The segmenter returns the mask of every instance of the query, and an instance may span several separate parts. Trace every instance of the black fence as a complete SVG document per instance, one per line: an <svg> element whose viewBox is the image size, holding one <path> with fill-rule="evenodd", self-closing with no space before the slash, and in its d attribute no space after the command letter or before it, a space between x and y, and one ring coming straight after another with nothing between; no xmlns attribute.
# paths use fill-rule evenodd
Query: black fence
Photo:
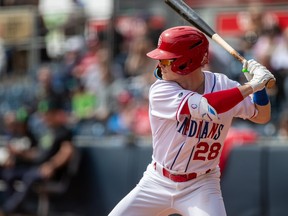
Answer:
<svg viewBox="0 0 288 216"><path fill-rule="evenodd" d="M118 202L138 183L151 159L152 149L151 145L116 145L103 143L95 145L79 145L79 149L81 154L81 161L77 175L73 178L68 190L64 195L50 197L50 215L68 215L87 216L106 216ZM231 152L228 159L227 165L223 171L221 183L224 200L228 216L283 216L287 215L288 209L288 184L288 145L274 146L256 144L251 145L235 147ZM35 199L32 203L36 209L38 204Z"/></svg>
<svg viewBox="0 0 288 216"><path fill-rule="evenodd" d="M237 147L233 149L228 160L227 166L223 172L221 184L225 203L228 216L282 216L287 215L288 209L288 184L288 146L274 146L251 145ZM59 199L66 203L67 210L71 211L71 207L75 207L74 212L78 212L80 215L95 216L106 216L114 206L137 184L151 159L152 150L151 146L120 146L116 147L102 146L87 146L81 147L82 153L82 160L79 172L67 196L71 199ZM57 206L66 206L62 203L58 202Z"/></svg>

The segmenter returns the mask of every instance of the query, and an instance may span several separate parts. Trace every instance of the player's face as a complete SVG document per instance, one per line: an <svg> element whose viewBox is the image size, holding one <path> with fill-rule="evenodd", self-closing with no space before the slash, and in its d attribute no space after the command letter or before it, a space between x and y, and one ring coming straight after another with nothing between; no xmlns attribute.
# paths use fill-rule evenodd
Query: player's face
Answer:
<svg viewBox="0 0 288 216"><path fill-rule="evenodd" d="M174 60L168 60L164 59L166 60L159 60L159 66L161 69L162 78L163 80L172 81L177 81L180 75L176 73L171 70L171 66Z"/></svg>
<svg viewBox="0 0 288 216"><path fill-rule="evenodd" d="M159 64L160 64L164 66L171 66L174 60L172 59L162 59L164 60L159 60Z"/></svg>

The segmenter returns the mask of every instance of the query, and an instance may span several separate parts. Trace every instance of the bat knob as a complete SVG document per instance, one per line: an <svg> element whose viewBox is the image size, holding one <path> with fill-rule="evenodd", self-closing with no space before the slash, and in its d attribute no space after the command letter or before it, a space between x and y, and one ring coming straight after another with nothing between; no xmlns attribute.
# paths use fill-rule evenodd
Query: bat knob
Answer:
<svg viewBox="0 0 288 216"><path fill-rule="evenodd" d="M273 88L276 83L276 79L270 79L266 84L266 86L268 89Z"/></svg>

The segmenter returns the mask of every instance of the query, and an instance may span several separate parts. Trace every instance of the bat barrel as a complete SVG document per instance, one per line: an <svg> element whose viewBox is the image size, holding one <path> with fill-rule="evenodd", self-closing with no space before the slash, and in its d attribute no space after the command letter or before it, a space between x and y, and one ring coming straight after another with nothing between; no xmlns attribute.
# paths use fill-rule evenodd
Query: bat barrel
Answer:
<svg viewBox="0 0 288 216"><path fill-rule="evenodd" d="M205 34L211 38L215 33L215 31L203 20L201 18L192 8L188 6L185 2L177 0L165 0L166 5L167 4L180 15L187 21L194 26L200 30Z"/></svg>

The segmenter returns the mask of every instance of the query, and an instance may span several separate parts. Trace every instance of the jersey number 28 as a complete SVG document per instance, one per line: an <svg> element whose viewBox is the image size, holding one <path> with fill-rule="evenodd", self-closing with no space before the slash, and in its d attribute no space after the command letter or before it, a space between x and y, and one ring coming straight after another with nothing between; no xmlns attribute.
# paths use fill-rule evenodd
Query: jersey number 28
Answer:
<svg viewBox="0 0 288 216"><path fill-rule="evenodd" d="M207 143L205 142L201 142L196 145L196 151L194 155L193 160L200 160L205 161L206 159L211 160L216 159L219 154L221 148L221 144L217 142L213 143L211 146Z"/></svg>

